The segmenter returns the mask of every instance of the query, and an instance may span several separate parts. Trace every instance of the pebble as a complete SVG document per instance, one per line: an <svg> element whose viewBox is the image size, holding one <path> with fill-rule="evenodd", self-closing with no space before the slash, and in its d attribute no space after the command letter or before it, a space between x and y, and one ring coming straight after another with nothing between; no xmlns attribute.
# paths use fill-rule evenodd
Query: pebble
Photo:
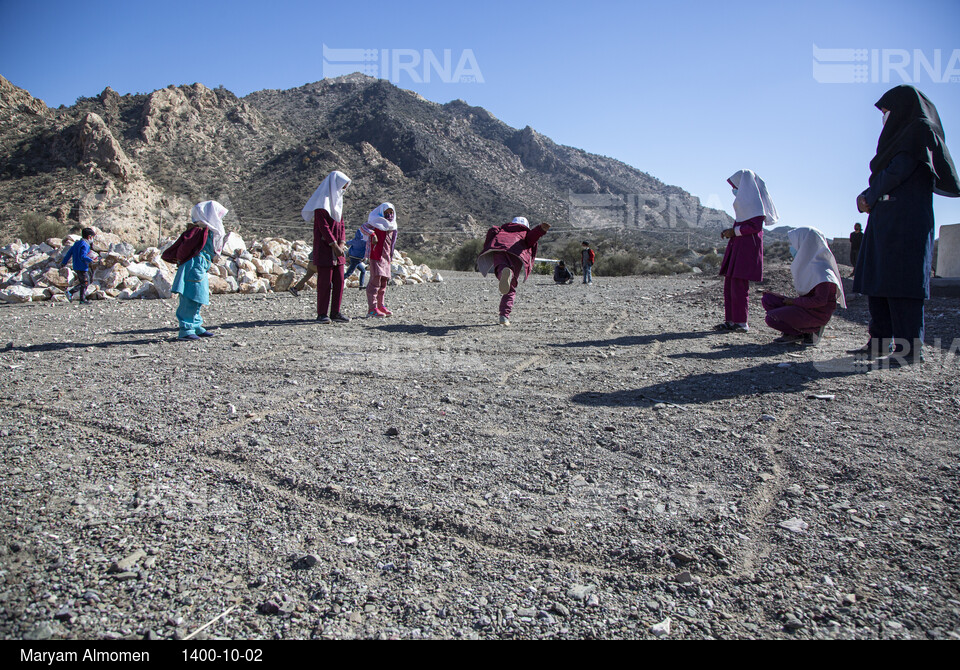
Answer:
<svg viewBox="0 0 960 670"><path fill-rule="evenodd" d="M570 611L566 606L561 603L552 603L551 611L561 616L566 617L570 616Z"/></svg>
<svg viewBox="0 0 960 670"><path fill-rule="evenodd" d="M650 632L655 636L659 638L669 636L671 631L671 619L668 617L662 621L650 627Z"/></svg>
<svg viewBox="0 0 960 670"><path fill-rule="evenodd" d="M567 592L567 597L577 601L583 602L591 594L595 592L597 586L591 585L583 585L573 584Z"/></svg>
<svg viewBox="0 0 960 670"><path fill-rule="evenodd" d="M778 526L795 533L801 533L808 529L810 526L799 517L794 517L778 524Z"/></svg>
<svg viewBox="0 0 960 670"><path fill-rule="evenodd" d="M38 641L50 639L53 635L53 631L51 627L48 623L41 623L24 635L24 640L34 641Z"/></svg>
<svg viewBox="0 0 960 670"><path fill-rule="evenodd" d="M803 628L804 624L792 613L788 613L785 618L784 627L788 630L798 630Z"/></svg>

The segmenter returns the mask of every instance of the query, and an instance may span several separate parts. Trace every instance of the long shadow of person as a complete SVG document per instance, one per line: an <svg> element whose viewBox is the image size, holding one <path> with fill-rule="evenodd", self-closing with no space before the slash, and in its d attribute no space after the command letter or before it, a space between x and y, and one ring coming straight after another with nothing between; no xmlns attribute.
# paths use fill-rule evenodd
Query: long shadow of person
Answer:
<svg viewBox="0 0 960 670"><path fill-rule="evenodd" d="M552 343L547 346L562 348L575 348L617 346L638 346L647 345L657 342L664 342L676 340L690 340L715 335L712 331L693 331L689 332L671 332L641 335L631 335L602 340L590 340L560 343Z"/></svg>
<svg viewBox="0 0 960 670"><path fill-rule="evenodd" d="M156 344L167 338L156 338L154 339L124 340L93 342L55 342L21 346L6 346L2 351L14 351L28 353L50 352L92 348L97 349L106 349L115 347L136 346ZM164 329L167 334L171 329Z"/></svg>
<svg viewBox="0 0 960 670"><path fill-rule="evenodd" d="M440 337L445 336L454 331L465 330L476 328L492 327L493 324L471 324L444 326L427 326L416 324L382 324L377 327L378 330L390 333L397 333L415 335L425 335L433 337Z"/></svg>
<svg viewBox="0 0 960 670"><path fill-rule="evenodd" d="M747 359L753 359L765 357L778 356L791 351L799 351L798 347L791 348L770 343L760 344L749 343L747 344L735 344L727 346L717 345L711 351L701 352L694 351L671 354L667 355L667 358L681 359L686 358L704 360Z"/></svg>
<svg viewBox="0 0 960 670"><path fill-rule="evenodd" d="M864 368L855 364L853 357L816 362L809 362L782 367L775 363L768 363L745 369L717 373L709 372L693 375L680 379L653 384L642 388L609 392L583 392L572 396L571 401L577 404L595 406L644 406L652 402L666 402L678 405L692 405L739 397L772 393L803 393L812 382L864 373Z"/></svg>

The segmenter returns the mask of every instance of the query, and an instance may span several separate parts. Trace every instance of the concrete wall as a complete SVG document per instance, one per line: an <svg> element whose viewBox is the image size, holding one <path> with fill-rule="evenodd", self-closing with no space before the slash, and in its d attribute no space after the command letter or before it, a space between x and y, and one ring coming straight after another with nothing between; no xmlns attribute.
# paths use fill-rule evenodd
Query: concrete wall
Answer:
<svg viewBox="0 0 960 670"><path fill-rule="evenodd" d="M936 275L945 278L960 278L960 224L940 226L939 247L937 256Z"/></svg>

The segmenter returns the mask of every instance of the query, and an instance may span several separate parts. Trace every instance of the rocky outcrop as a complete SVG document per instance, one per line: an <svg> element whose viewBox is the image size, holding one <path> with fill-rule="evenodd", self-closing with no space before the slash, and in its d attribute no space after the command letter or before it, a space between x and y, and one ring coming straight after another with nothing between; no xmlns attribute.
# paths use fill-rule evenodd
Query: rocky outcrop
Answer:
<svg viewBox="0 0 960 670"><path fill-rule="evenodd" d="M45 116L48 112L48 108L44 102L31 96L29 92L14 85L0 75L0 113L10 113L19 112L39 116Z"/></svg>
<svg viewBox="0 0 960 670"><path fill-rule="evenodd" d="M140 174L131 162L101 116L94 113L88 113L80 125L78 132L78 142L81 158L81 164L98 167L121 180L126 181Z"/></svg>

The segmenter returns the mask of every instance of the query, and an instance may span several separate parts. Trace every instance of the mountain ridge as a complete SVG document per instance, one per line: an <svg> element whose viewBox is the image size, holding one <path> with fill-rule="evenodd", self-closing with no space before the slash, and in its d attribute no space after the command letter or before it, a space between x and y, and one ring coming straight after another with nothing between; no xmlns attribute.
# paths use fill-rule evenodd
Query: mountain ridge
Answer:
<svg viewBox="0 0 960 670"><path fill-rule="evenodd" d="M556 143L528 126L515 130L484 109L460 100L438 103L384 81L355 73L286 90L264 89L240 98L222 86L212 90L198 83L121 96L108 86L98 96L79 98L73 106L53 109L0 76L0 237L15 237L21 215L32 210L71 225L97 225L138 244L175 232L194 201L217 198L231 210L226 223L246 234L309 238L311 229L299 220L299 209L324 175L338 168L353 178L346 209L347 227L358 225L368 210L387 199L398 205L406 247L447 250L493 225L520 214L535 222L548 221L575 235L598 229L629 233L672 229L711 239L731 221L725 213L703 207L697 198L620 161Z"/></svg>

